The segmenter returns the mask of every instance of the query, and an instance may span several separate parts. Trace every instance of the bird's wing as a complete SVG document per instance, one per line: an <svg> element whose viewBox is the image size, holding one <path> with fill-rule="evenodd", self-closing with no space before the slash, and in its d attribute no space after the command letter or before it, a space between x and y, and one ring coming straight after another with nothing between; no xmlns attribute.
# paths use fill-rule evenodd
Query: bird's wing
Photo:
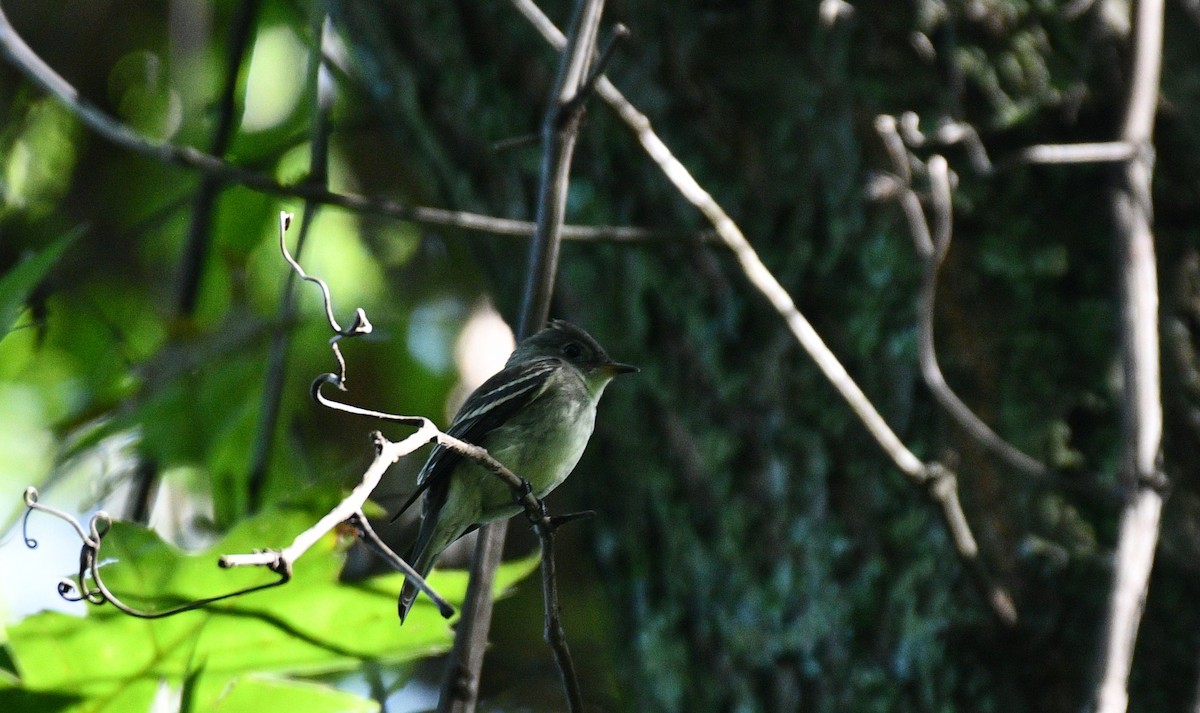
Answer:
<svg viewBox="0 0 1200 713"><path fill-rule="evenodd" d="M450 436L481 446L488 433L505 424L515 413L543 394L552 372L559 367L557 359L545 358L506 368L490 378L474 391L460 409L447 432ZM435 447L418 478L419 483L429 480L432 489L433 482L440 479L442 474L452 471L461 456L441 446Z"/></svg>
<svg viewBox="0 0 1200 713"><path fill-rule="evenodd" d="M478 445L491 430L502 425L515 413L543 393L550 375L558 365L555 359L545 358L506 368L490 378L474 391L460 409L447 433L462 440ZM446 499L449 485L448 475L461 458L458 454L436 444L417 478L418 488L393 517L393 522L425 492L422 513L427 518L433 513L433 520Z"/></svg>

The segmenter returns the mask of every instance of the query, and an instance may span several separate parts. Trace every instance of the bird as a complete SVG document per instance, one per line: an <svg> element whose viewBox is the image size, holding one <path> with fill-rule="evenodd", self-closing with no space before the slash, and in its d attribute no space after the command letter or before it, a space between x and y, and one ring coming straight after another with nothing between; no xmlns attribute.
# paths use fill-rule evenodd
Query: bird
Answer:
<svg viewBox="0 0 1200 713"><path fill-rule="evenodd" d="M565 480L577 464L593 432L597 405L610 380L619 375L638 371L637 367L614 361L589 333L565 320L552 320L546 327L518 343L502 370L481 384L465 401L446 432L451 436L486 449L490 455L529 483L533 493L540 500ZM417 478L418 488L425 489L419 533L406 561L424 578L443 551L462 536L487 523L508 518L522 511L508 485L475 463L439 444L435 445ZM398 602L399 617L402 625L418 595L417 584L406 577Z"/></svg>

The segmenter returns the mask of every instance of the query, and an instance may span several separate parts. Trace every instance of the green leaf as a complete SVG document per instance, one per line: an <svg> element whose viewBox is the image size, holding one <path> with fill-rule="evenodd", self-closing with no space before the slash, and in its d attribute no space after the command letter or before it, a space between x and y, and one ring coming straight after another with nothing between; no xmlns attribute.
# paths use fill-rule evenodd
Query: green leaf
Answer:
<svg viewBox="0 0 1200 713"><path fill-rule="evenodd" d="M331 533L296 563L293 579L285 585L219 602L198 610L152 621L126 616L108 605L92 609L84 619L49 611L28 618L8 630L12 654L24 690L80 696L84 701L79 711L135 711L153 696L162 680L179 690L190 673L201 667L203 671L194 709L210 710L206 702L249 673L269 672L282 675L320 674L357 669L363 661L398 662L442 652L452 643L450 626L429 603L417 605L403 628L396 617L396 601L404 578L396 573L349 585L337 581L344 557ZM153 611L274 579L265 569L222 570L215 565L219 554L283 546L317 519L311 508L276 509L242 523L205 554L184 554L147 529L123 522L115 524L103 542L101 575L111 590L130 606ZM466 572L439 572L430 580L434 587L456 606L466 594ZM536 558L503 565L496 581L497 594L536 568ZM246 696L256 695L263 683L247 683Z"/></svg>
<svg viewBox="0 0 1200 713"><path fill-rule="evenodd" d="M0 338L10 332L23 310L30 294L58 260L68 245L83 232L82 228L78 228L62 236L40 251L29 256L6 273L0 277Z"/></svg>

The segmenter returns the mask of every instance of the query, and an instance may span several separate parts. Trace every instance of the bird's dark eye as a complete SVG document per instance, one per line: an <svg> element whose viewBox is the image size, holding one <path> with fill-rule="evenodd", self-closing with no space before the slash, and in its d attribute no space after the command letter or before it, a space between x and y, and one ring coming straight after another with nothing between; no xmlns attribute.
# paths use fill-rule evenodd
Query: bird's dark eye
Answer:
<svg viewBox="0 0 1200 713"><path fill-rule="evenodd" d="M582 346L574 342L570 342L561 347L561 352L566 358L574 360L579 358L582 354Z"/></svg>

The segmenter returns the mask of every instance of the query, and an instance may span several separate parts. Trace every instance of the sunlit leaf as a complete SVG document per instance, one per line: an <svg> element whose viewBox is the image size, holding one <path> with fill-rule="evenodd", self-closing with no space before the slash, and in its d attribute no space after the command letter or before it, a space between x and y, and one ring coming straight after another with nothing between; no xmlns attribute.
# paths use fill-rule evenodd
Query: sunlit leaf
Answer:
<svg viewBox="0 0 1200 713"><path fill-rule="evenodd" d="M78 125L67 109L51 99L43 99L28 103L18 121L7 127L0 126L0 219L16 212L39 218L51 212L70 184L79 148L77 140Z"/></svg>
<svg viewBox="0 0 1200 713"><path fill-rule="evenodd" d="M306 682L269 679L257 676L251 677L236 678L231 685L223 686L220 695L210 697L201 693L202 707L195 708L209 713L242 713L246 711L259 711L278 710L290 713L367 713L378 710L378 704L374 701L349 693L336 690L326 686Z"/></svg>

